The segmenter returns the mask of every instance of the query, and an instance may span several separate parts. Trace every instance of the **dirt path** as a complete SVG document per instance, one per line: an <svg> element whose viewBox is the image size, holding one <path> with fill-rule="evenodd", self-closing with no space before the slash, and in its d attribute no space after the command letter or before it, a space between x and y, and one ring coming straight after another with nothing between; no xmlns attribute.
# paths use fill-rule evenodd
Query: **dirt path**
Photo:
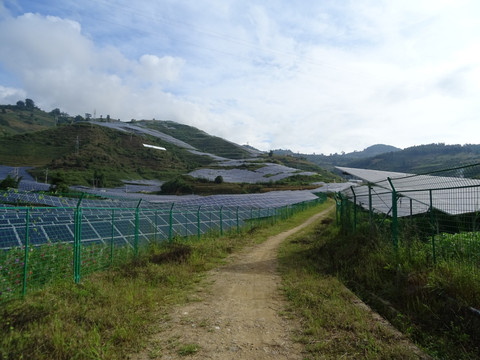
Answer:
<svg viewBox="0 0 480 360"><path fill-rule="evenodd" d="M299 327L294 321L283 318L280 313L285 307L285 301L279 288L281 278L277 271L277 248L286 238L325 215L330 209L316 215L297 227L270 238L264 243L232 256L226 265L210 271L207 276L207 285L196 294L197 298L184 306L176 308L170 318L161 325L161 331L153 337L147 350L138 355L137 359L185 359L185 355L189 354L188 359L254 359L259 360L302 359L302 346L291 340L294 329Z"/></svg>

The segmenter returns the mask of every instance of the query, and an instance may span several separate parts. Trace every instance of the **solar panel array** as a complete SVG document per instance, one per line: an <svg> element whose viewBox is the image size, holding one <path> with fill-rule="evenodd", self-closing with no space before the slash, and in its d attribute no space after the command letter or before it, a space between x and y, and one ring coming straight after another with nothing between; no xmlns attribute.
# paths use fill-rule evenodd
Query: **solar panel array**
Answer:
<svg viewBox="0 0 480 360"><path fill-rule="evenodd" d="M190 176L197 178L203 178L212 181L218 176L222 176L225 182L236 183L265 183L278 181L294 175L315 175L316 173L312 172L300 171L297 169L277 164L269 163L263 164L263 166L255 170L239 169L210 169L208 168L195 170L189 173ZM232 162L222 163L225 166L240 166L238 161L233 165L225 165L230 164ZM240 164L248 164L248 162L244 161Z"/></svg>
<svg viewBox="0 0 480 360"><path fill-rule="evenodd" d="M83 242L102 243L107 239L118 244L133 244L136 232L142 242L151 239L168 239L175 235L187 236L205 232L211 229L229 228L233 226L242 226L251 218L255 218L272 216L278 209L304 202L314 201L319 198L310 191L285 191L260 194L218 195L203 197L192 197L152 196L147 200L138 198L139 194L131 198L77 198L59 197L36 193L11 190L0 195L1 202L8 204L17 204L17 207L9 206L0 207L0 248L4 249L23 245L25 241L26 227L30 227L29 236L32 244L36 245L51 242L73 242L75 234L76 213L81 212L81 237ZM22 207L21 204L36 205L33 207Z"/></svg>
<svg viewBox="0 0 480 360"><path fill-rule="evenodd" d="M358 205L377 212L391 215L392 207L392 193L395 192L397 196L397 215L401 217L424 213L433 208L450 215L456 215L480 211L480 180L467 177L469 171L474 174L479 165L469 165L469 166L426 175L419 175L363 169L336 167L340 170L363 180L368 184L349 188L341 192L349 199L355 199Z"/></svg>

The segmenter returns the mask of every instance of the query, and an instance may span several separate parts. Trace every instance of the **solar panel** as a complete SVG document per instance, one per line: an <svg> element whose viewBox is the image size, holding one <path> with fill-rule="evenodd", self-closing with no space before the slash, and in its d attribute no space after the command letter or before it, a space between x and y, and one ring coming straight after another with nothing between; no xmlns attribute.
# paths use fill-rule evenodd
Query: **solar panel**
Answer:
<svg viewBox="0 0 480 360"><path fill-rule="evenodd" d="M21 246L21 244L18 239L18 237L16 233L15 228L11 227L7 228L0 228L0 248L4 249L8 249L8 248L17 246Z"/></svg>
<svg viewBox="0 0 480 360"><path fill-rule="evenodd" d="M376 211L389 214L392 207L392 192L395 191L398 195L397 209L399 217L418 214L426 212L432 207L447 214L456 215L480 211L480 180L450 176L426 175L417 175L402 173L363 169L336 167L341 171L356 176L369 183L369 185L359 186L344 190L342 193L352 199L355 195L358 204L368 209L369 205L368 194L369 186L372 198L372 206Z"/></svg>

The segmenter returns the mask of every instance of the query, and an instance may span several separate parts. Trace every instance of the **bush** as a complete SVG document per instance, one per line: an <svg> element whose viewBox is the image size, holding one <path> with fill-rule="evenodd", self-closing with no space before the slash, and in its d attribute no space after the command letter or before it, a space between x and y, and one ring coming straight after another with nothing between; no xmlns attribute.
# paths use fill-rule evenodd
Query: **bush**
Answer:
<svg viewBox="0 0 480 360"><path fill-rule="evenodd" d="M219 175L215 178L214 182L217 184L222 184L223 182L224 181L222 176L220 175Z"/></svg>
<svg viewBox="0 0 480 360"><path fill-rule="evenodd" d="M7 190L10 188L18 188L18 186L21 180L21 177L17 178L12 177L9 173L6 178L1 181L0 182L0 190Z"/></svg>
<svg viewBox="0 0 480 360"><path fill-rule="evenodd" d="M175 178L175 179L168 181L162 185L161 190L162 193L167 194L179 194L192 193L193 189L191 185L187 183L184 179L180 178Z"/></svg>

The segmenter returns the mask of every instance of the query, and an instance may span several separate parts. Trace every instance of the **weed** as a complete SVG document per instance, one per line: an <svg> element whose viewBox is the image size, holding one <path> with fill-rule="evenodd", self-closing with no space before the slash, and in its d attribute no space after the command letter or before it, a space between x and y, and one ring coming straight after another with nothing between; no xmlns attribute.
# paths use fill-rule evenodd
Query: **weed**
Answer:
<svg viewBox="0 0 480 360"><path fill-rule="evenodd" d="M177 353L181 356L185 356L192 355L196 353L200 350L200 346L197 344L183 344L178 348Z"/></svg>
<svg viewBox="0 0 480 360"><path fill-rule="evenodd" d="M149 336L173 305L184 303L206 271L223 262L230 252L262 241L269 236L293 227L327 206L323 204L308 209L282 221L257 223L254 230L247 237L243 231L226 234L221 238L212 234L200 241L196 237L174 245L172 249L167 246L152 246L139 252L138 258L133 260L131 256L121 256L108 270L92 272L83 278L80 284L74 284L71 279L62 280L64 274L41 289L29 291L24 300L11 300L3 302L0 307L0 332L0 358L9 359L27 358L32 359L54 358L59 359L70 359L74 353L80 359L101 358L106 360L123 358L145 347ZM53 257L53 249L62 246L66 256L56 256L47 264L58 262L56 266L63 266L67 257L66 265L71 266L71 245L58 243L45 246L45 254L42 247L33 249L32 263L38 262L43 265L41 253ZM11 281L9 272L19 269L21 261L22 249L3 255L8 261L9 270L2 273L7 281ZM178 349L178 339L172 338L168 346L172 349ZM100 246L91 249L95 254L106 255ZM188 353L199 347L187 347L183 350ZM48 274L54 268L45 265ZM209 326L205 319L200 326ZM150 351L152 357L155 352L159 349Z"/></svg>

